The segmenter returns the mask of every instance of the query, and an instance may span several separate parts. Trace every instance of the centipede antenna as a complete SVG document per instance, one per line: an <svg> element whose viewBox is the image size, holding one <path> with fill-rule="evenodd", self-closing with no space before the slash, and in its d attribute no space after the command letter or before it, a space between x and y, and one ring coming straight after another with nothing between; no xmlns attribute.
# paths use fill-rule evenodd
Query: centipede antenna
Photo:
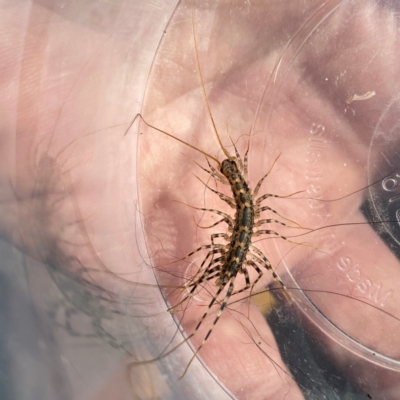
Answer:
<svg viewBox="0 0 400 400"><path fill-rule="evenodd" d="M196 58L196 62L198 70L201 83L202 90L205 103L211 120L214 132L215 132L218 142L221 148L228 159L232 158L228 151L226 150L221 141L215 122L211 109L208 98L205 88L203 76L200 65L197 45L197 41L195 32L194 17L193 12L192 15L192 28L193 32L194 44Z"/></svg>
<svg viewBox="0 0 400 400"><path fill-rule="evenodd" d="M134 119L132 123L133 124L137 118L139 118L149 127L172 138L195 150L212 159L220 166L221 165L218 159L217 159L204 151L200 149L173 135L159 128L158 128L151 124L147 122L141 114L137 114Z"/></svg>

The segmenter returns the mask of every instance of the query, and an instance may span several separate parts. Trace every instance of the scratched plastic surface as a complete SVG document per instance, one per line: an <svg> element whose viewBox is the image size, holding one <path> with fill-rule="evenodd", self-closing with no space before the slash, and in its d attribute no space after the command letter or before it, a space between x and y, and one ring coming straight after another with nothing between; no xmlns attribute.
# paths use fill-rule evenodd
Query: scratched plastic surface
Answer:
<svg viewBox="0 0 400 400"><path fill-rule="evenodd" d="M72 2L40 0L36 2L2 3L2 48L9 80L1 106L5 131L11 138L10 166L0 214L9 216L11 203L20 221L8 228L9 218L3 217L5 240L18 246L21 253L4 245L0 279L2 334L0 390L6 399L204 399L399 399L398 284L400 172L397 140L400 136L399 54L400 38L400 10L396 1L274 1L179 2ZM212 312L191 341L158 361L133 365L129 362L151 360L172 349L191 333L215 291L211 283L190 302L174 309L175 318L165 310L180 301L175 287L181 287L201 262L201 256L153 270L151 266L165 264L210 241L210 231L196 227L217 221L174 200L196 206L230 211L192 175L209 178L192 160L207 168L204 156L174 139L137 123L129 125L139 111L151 124L223 160L202 95L192 25L197 39L198 57L215 122L225 146L232 152L229 134L243 155L250 130L249 179L252 188L278 158L260 192L294 196L264 202L280 214L272 216L296 228L270 225L292 242L260 235L256 242L294 295L290 305L265 270L250 302L246 291L241 298L233 297L208 341L183 378L179 379L216 316Z"/></svg>

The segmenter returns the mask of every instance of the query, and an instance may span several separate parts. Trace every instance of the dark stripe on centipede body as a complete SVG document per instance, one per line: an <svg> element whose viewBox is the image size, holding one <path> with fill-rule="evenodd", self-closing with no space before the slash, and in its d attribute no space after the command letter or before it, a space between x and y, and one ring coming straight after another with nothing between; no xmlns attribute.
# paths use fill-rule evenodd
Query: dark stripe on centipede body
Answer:
<svg viewBox="0 0 400 400"><path fill-rule="evenodd" d="M241 259L244 255L245 251L240 247L237 247L235 253L235 257L239 259Z"/></svg>
<svg viewBox="0 0 400 400"><path fill-rule="evenodd" d="M251 211L252 211L250 207L245 207L243 211L242 220L242 225L248 227L250 227L251 223L251 219L252 215Z"/></svg>

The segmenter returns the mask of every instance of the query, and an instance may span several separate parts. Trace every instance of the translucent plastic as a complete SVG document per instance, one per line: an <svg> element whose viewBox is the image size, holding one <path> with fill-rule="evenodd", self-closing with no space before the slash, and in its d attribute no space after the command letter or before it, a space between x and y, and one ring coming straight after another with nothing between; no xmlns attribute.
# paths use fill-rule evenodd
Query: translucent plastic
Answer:
<svg viewBox="0 0 400 400"><path fill-rule="evenodd" d="M4 245L1 283L3 332L2 338L2 369L8 374L1 389L11 399L107 399L111 398L272 399L397 399L400 395L398 330L399 224L398 202L399 75L400 12L396 1L250 2L246 1L159 3L131 2L1 2L3 71L1 108L3 125L1 222L3 238L19 252ZM204 346L185 372L193 354L212 327L218 307L213 308L190 342L173 349L192 333L217 290L212 280L188 302L179 303L186 295L183 286L196 272L205 254L200 252L186 260L172 262L210 241L210 232L225 232L226 225L200 229L218 221L218 216L191 208L184 204L232 213L228 206L196 179L195 175L215 189L215 183L199 165L209 169L204 155L181 142L134 119L138 112L150 124L221 160L226 158L216 137L202 91L201 74L217 130L226 149L233 154L232 138L243 158L249 139L249 183L252 189L276 161L259 192L291 197L267 199L262 203L279 212L262 214L288 224L268 223L259 228L275 230L290 240L262 234L252 242L261 249L292 294L290 304L265 268L256 287L232 298ZM217 189L228 194L230 189L218 182ZM258 274L249 266L252 283ZM245 286L242 274L236 284Z"/></svg>

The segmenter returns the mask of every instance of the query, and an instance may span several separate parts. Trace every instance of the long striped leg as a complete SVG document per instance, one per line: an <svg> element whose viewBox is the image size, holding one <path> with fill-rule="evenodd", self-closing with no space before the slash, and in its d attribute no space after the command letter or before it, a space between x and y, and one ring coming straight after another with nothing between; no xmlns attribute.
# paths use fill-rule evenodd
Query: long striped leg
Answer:
<svg viewBox="0 0 400 400"><path fill-rule="evenodd" d="M198 177L195 174L195 176L199 181L203 183L203 185L209 189L211 191L216 194L231 207L235 209L236 207L236 205L234 199L220 192L215 190L209 186Z"/></svg>
<svg viewBox="0 0 400 400"><path fill-rule="evenodd" d="M234 223L232 217L227 214L215 209L212 209L197 207L191 205L180 201L175 201L175 202L183 204L193 209L199 210L202 211L212 212L223 217L223 220L227 219L226 220L226 221L228 224L228 225L233 227Z"/></svg>
<svg viewBox="0 0 400 400"><path fill-rule="evenodd" d="M258 275L257 277L251 286L250 291L250 297L251 297L253 289L257 284L260 279L261 279L263 275L263 271L258 267L256 263L251 260L247 260L246 263L254 268Z"/></svg>
<svg viewBox="0 0 400 400"><path fill-rule="evenodd" d="M202 272L203 270L203 275L205 271L206 272L209 267L214 263L212 258L208 265L204 268L204 272L203 268L207 261L209 257L213 257L215 253L216 254L222 254L222 257L225 253L225 246L223 245L218 246L218 245L214 243L214 239L218 237L224 237L225 239L226 234L220 233L219 234L215 234L211 235L211 240L212 244L207 246L212 246L213 248L213 249L209 251L203 260L200 266L198 271L194 277L193 276L191 280L195 280L196 276Z"/></svg>
<svg viewBox="0 0 400 400"><path fill-rule="evenodd" d="M174 352L178 348L183 344L187 342L192 338L193 338L207 316L215 302L219 299L218 298L225 286L221 286L215 295L210 302L205 312L198 323L195 329L184 341L180 343L176 346L168 351L164 353L155 359L144 361L138 362L134 362L130 363L130 366L147 364L152 362L166 357ZM186 373L192 362L200 350L204 345L208 339L212 331L223 311L226 306L228 300L233 289L234 276L229 286L228 291L223 301L219 310L216 318L214 322L203 341L199 347L195 352L191 358L184 371L180 379L182 379Z"/></svg>
<svg viewBox="0 0 400 400"><path fill-rule="evenodd" d="M210 269L211 266L215 264L220 262L222 265L226 260L226 253L225 248L220 248L218 249L209 251L204 259L201 264L199 270L196 274L190 281L193 282L186 286L193 286L189 294L189 296L194 292L195 288L203 282L211 279L215 277L209 278L209 274L215 271L215 267ZM221 237L228 241L229 239L229 235L222 233L211 234L211 241L214 246L214 240L219 237ZM206 267L204 267L209 257L219 253L223 255L214 260L213 257ZM196 280L197 275L201 273L202 272L201 276ZM219 272L220 267L219 265L218 270Z"/></svg>
<svg viewBox="0 0 400 400"><path fill-rule="evenodd" d="M211 240L214 245L214 239L218 238L222 238L228 241L229 241L230 238L228 234L222 233L215 233L217 234L212 234L211 236Z"/></svg>
<svg viewBox="0 0 400 400"><path fill-rule="evenodd" d="M245 179L247 179L248 173L248 155L250 147L251 132L251 128L250 128L248 136L247 147L243 159L243 163L241 159L240 160L242 164L242 175L243 175Z"/></svg>
<svg viewBox="0 0 400 400"><path fill-rule="evenodd" d="M235 155L239 169L241 172L244 171L244 164L239 153L235 144L231 136L227 125L227 131L231 142L235 152ZM248 152L248 149L247 150ZM247 155L247 152L246 153Z"/></svg>
<svg viewBox="0 0 400 400"><path fill-rule="evenodd" d="M248 175L248 154L250 146L250 133L249 136L248 145L246 151L244 155L243 170L243 174L246 179Z"/></svg>
<svg viewBox="0 0 400 400"><path fill-rule="evenodd" d="M223 222L226 222L228 225L228 230L229 228L231 232L233 229L233 225L230 220L224 218L220 220L209 226L202 226L200 225L195 221L197 227L199 227L201 229L208 229L218 225Z"/></svg>
<svg viewBox="0 0 400 400"><path fill-rule="evenodd" d="M308 228L304 228L294 221L280 214L280 213L268 206L266 206L260 207L260 206L256 204L254 210L255 208L255 218L259 218L260 214L264 211L269 211L290 222L298 226L299 228L304 229L310 229ZM282 224L283 226L284 224L278 221L275 222ZM262 220L265 221L267 220Z"/></svg>
<svg viewBox="0 0 400 400"><path fill-rule="evenodd" d="M249 276L248 271L245 267L242 267L246 278L246 286L238 291L233 293L232 296L240 293L245 291L246 290L250 288L248 300L249 298L248 307L248 316L250 313L250 298L251 300L253 290L256 285L263 275L263 274L262 270L258 267L256 263L251 260L247 260L243 263L254 268L258 274L257 278L255 280L251 285Z"/></svg>
<svg viewBox="0 0 400 400"><path fill-rule="evenodd" d="M287 240L289 240L286 237L273 230L258 230L253 233L253 237L255 237L259 236L263 234L269 235L273 235L282 239Z"/></svg>
<svg viewBox="0 0 400 400"><path fill-rule="evenodd" d="M226 178L222 175L218 173L218 172L210 163L207 157L205 157L208 164L210 168L210 170L209 170L205 168L196 161L189 157L192 162L193 162L200 168L211 176L218 181L224 184L229 184L229 183Z"/></svg>
<svg viewBox="0 0 400 400"><path fill-rule="evenodd" d="M211 327L204 338L202 342L191 358L182 375L181 378L185 375L190 365L201 349L205 344L209 338L212 332L223 312L234 289L234 285L235 275L230 280L228 290L222 302L215 318ZM216 294L211 301L205 312L200 320L191 336L193 336L198 330L207 316L212 307L217 300L222 291L226 285L220 287Z"/></svg>
<svg viewBox="0 0 400 400"><path fill-rule="evenodd" d="M253 237L256 237L264 234L267 235L273 235L279 238L283 239L288 242L294 244L299 245L303 245L308 247L312 247L313 246L308 243L301 243L293 241L284 236L273 230L259 230L253 233Z"/></svg>
<svg viewBox="0 0 400 400"><path fill-rule="evenodd" d="M181 293L186 289L188 290L190 289L189 293L180 301L176 304L168 309L167 311L170 312L175 309L182 304L187 300L192 297L196 289L203 283L214 278L219 275L220 269L220 265L210 268L213 265L225 260L224 256L219 257L216 259L210 261L205 269L202 268L203 266L211 255L216 254L215 250L210 251L204 259L198 271L195 276L191 278L190 283L186 283L186 284ZM200 273L200 277L196 279L196 278ZM215 275L211 274L215 273Z"/></svg>
<svg viewBox="0 0 400 400"><path fill-rule="evenodd" d="M274 271L270 262L262 252L262 251L253 245L250 245L251 252L252 251L258 255L252 254L253 260L260 264L260 265L268 270L271 274L276 283L284 289L283 293L288 303L290 303L290 296L292 296L291 292L288 289L281 279L278 274Z"/></svg>
<svg viewBox="0 0 400 400"><path fill-rule="evenodd" d="M227 180L225 176L221 175L210 163L207 157L206 158L207 162L212 172L210 172L210 175L222 183L226 185L229 185L229 181Z"/></svg>
<svg viewBox="0 0 400 400"><path fill-rule="evenodd" d="M227 229L233 230L234 225L234 221L229 215L222 212L218 210L213 209L197 208L199 210L205 211L212 212L221 216L223 216L223 218L215 223L207 227L201 226L195 222L198 227L202 229L208 229L213 227L216 226L222 222L226 222L227 223L229 228Z"/></svg>
<svg viewBox="0 0 400 400"><path fill-rule="evenodd" d="M263 182L270 173L281 155L282 154L279 154L274 161L267 173L261 178L257 184L253 193L253 197L255 198L256 197L261 186Z"/></svg>
<svg viewBox="0 0 400 400"><path fill-rule="evenodd" d="M190 279L194 282L197 276L202 273L204 274L204 270L207 270L212 263L212 258L209 264L205 269L203 268L209 258L214 256L214 254L225 254L225 246L223 245L215 244L213 240L213 234L211 238L213 244L209 245L205 245L200 247L194 251L190 253L181 259L175 261L170 263L164 264L153 268L159 268L184 260L194 254L204 249L211 249L207 253L202 262L199 268L197 273ZM170 310L185 301L187 297L173 307L168 310ZM180 292L182 293L184 289ZM220 234L215 234L218 235Z"/></svg>
<svg viewBox="0 0 400 400"><path fill-rule="evenodd" d="M193 297L194 292L198 286L219 276L221 269L221 264L218 265L204 272L199 279L191 283L186 285L187 288L191 288L189 293L178 305L185 301L186 300L191 297ZM223 257L219 257L219 258L213 261L210 265L217 264L223 259ZM175 304L174 309L176 306Z"/></svg>
<svg viewBox="0 0 400 400"><path fill-rule="evenodd" d="M263 201L270 197L284 199L289 198L297 194L305 192L304 191L303 189L302 191L298 191L290 194L288 195L280 195L270 194L268 193L258 198L255 202L256 205L258 205Z"/></svg>
<svg viewBox="0 0 400 400"><path fill-rule="evenodd" d="M189 282L193 282L188 285L189 286L190 286L196 282L200 283L200 281L210 267L212 265L213 265L215 261L221 258L219 257L215 260L211 259L207 266L203 268L209 258L214 256L214 254L218 254L222 252L218 248L217 250L213 250L209 251L203 260L196 274L191 278ZM200 274L201 274L200 278L196 277Z"/></svg>
<svg viewBox="0 0 400 400"><path fill-rule="evenodd" d="M254 223L254 227L256 227L260 226L264 224L269 224L274 223L279 224L286 227L292 227L278 220L274 219L262 219Z"/></svg>
<svg viewBox="0 0 400 400"><path fill-rule="evenodd" d="M242 268L246 279L246 283L245 287L233 293L232 296L241 293L250 288L250 297L252 292L252 291L255 286L261 278L263 274L262 270L251 260L247 260L243 263L251 266L257 271L258 275L254 282L251 284L248 271L245 267Z"/></svg>
<svg viewBox="0 0 400 400"><path fill-rule="evenodd" d="M250 129L246 152L245 152L243 160L242 159L232 138L229 132L228 125L227 127L227 131L231 142L234 148L235 154L235 156L237 160L239 165L239 169L241 173L244 177L246 180L248 173L248 154L250 147L250 143L251 129Z"/></svg>
<svg viewBox="0 0 400 400"><path fill-rule="evenodd" d="M243 292L252 286L251 285L249 274L248 271L245 267L242 267L242 268L239 272L243 273L245 277L246 284L245 287L232 293L232 296L236 295ZM245 261L246 265L248 262L249 261Z"/></svg>
<svg viewBox="0 0 400 400"><path fill-rule="evenodd" d="M270 262L262 252L261 250L260 250L252 244L250 246L250 250L256 254L251 254L251 256L255 258L253 259L260 264L265 268L271 273L273 278L283 289L287 290L287 288L282 281L278 275L274 271Z"/></svg>
<svg viewBox="0 0 400 400"><path fill-rule="evenodd" d="M226 261L226 257L224 253L222 256L215 259L211 260L207 266L208 267L202 268L202 267L205 262L205 259L199 269L199 270L194 277L190 279L190 283L186 286L189 287L195 284L197 284L196 285L201 283L203 278L207 278L208 274L212 271L213 271L215 267L214 267L210 269L211 266L219 262L223 263L224 262ZM201 276L200 277L196 279L197 275L198 275L202 272ZM208 253L207 258L210 257ZM208 279L203 279L206 280Z"/></svg>
<svg viewBox="0 0 400 400"><path fill-rule="evenodd" d="M204 281L207 280L207 275L209 272L209 268L214 264L221 261L225 261L225 250L224 246L221 248L214 249L209 251L203 260L200 266L198 271L195 276L191 278L192 283L188 286L196 285L192 289L189 295L192 294L196 287ZM222 233L211 234L211 238L212 246L216 246L214 242L215 238L222 237L227 240L229 239L229 235ZM222 254L222 256L214 260L213 257L205 268L204 267L209 258L214 256L214 254ZM202 272L201 276L196 281L196 277Z"/></svg>
<svg viewBox="0 0 400 400"><path fill-rule="evenodd" d="M263 275L263 271L259 268L255 262L251 260L247 260L246 259L245 264L250 266L254 268L258 275L254 282L251 285L250 282L249 275L247 270L244 266L243 271L246 276L246 286L243 288L233 293L232 296L240 293L246 291L244 290L250 289L249 299L251 298L254 287L255 287ZM254 257L254 255L251 256Z"/></svg>
<svg viewBox="0 0 400 400"><path fill-rule="evenodd" d="M155 266L152 268L158 269L158 268L166 266L171 265L180 261L182 261L197 253L202 250L211 249L215 250L216 249L222 249L222 251L225 247L224 245L220 244L211 244L207 245L204 245L189 253L183 257L175 260L168 263L163 264L156 266Z"/></svg>
<svg viewBox="0 0 400 400"><path fill-rule="evenodd" d="M208 281L212 280L216 278L220 275L221 271L221 264L218 265L210 269L206 275L200 280L196 281L196 284L197 286L202 283ZM215 265L216 264L220 261L215 261ZM192 284L188 286L192 286Z"/></svg>
<svg viewBox="0 0 400 400"><path fill-rule="evenodd" d="M196 137L195 138L196 140L199 145L199 147L204 155L207 163L211 171L210 171L203 167L194 160L190 159L195 163L202 169L208 173L214 178L224 184L230 185L227 179L217 170L212 166L210 162L209 157L203 150L200 143Z"/></svg>
<svg viewBox="0 0 400 400"><path fill-rule="evenodd" d="M200 277L197 281L200 285L201 281L201 280L204 276L207 277L207 272L210 267L217 262L221 261L225 261L225 253L226 253L224 244L217 248L219 249L212 250L208 252L206 256L202 262L198 271L194 277L190 280L194 280L199 273L203 271L202 275ZM211 235L211 245L213 246L217 245L214 242L215 239L221 237L225 239L225 240L229 240L229 236L225 233L215 233ZM214 255L219 253L223 255L215 260L213 259ZM209 257L212 257L211 260L205 268L204 267Z"/></svg>

